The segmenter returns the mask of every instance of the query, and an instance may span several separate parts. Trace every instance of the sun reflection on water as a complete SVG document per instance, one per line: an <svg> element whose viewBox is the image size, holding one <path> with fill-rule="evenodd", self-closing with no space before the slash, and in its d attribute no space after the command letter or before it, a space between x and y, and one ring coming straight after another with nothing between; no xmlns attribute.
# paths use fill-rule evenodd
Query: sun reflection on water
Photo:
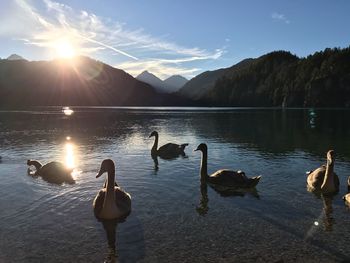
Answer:
<svg viewBox="0 0 350 263"><path fill-rule="evenodd" d="M77 169L77 160L78 156L76 150L76 146L73 142L72 144L71 137L69 136L66 137L67 142L64 145L64 163L67 168L72 170L71 174L74 180L78 180L77 179L82 172L82 171Z"/></svg>
<svg viewBox="0 0 350 263"><path fill-rule="evenodd" d="M75 168L74 148L74 145L71 143L69 142L65 144L65 164L68 168L72 169Z"/></svg>
<svg viewBox="0 0 350 263"><path fill-rule="evenodd" d="M73 110L68 107L63 107L62 112L67 116L69 116L73 114L75 112Z"/></svg>

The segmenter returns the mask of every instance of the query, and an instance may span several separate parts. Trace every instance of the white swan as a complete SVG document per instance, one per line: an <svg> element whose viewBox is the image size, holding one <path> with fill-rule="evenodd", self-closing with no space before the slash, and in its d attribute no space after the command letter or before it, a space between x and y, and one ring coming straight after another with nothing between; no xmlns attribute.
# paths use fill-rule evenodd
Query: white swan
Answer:
<svg viewBox="0 0 350 263"><path fill-rule="evenodd" d="M327 153L327 161L326 165L323 165L315 170L308 173L307 183L309 192L310 191L318 191L322 193L327 194L335 193L339 191L339 180L338 176L334 172L334 151L330 149Z"/></svg>
<svg viewBox="0 0 350 263"><path fill-rule="evenodd" d="M115 166L113 161L109 159L105 159L101 165L100 170L96 176L96 178L100 177L103 173L108 172L107 179L104 186L98 193L95 198L93 202L94 214L99 219L120 219L125 217L129 215L131 211L131 195L121 189L115 182Z"/></svg>
<svg viewBox="0 0 350 263"><path fill-rule="evenodd" d="M188 143L182 144L181 145L172 143L168 143L158 148L158 141L159 135L157 131L153 131L150 135L149 138L154 136L155 140L153 146L151 150L151 155L154 156L158 156L164 159L170 159L175 158L181 155L185 156L184 150L187 145L188 147Z"/></svg>
<svg viewBox="0 0 350 263"><path fill-rule="evenodd" d="M207 167L207 161L208 155L207 150L207 146L205 143L201 143L195 151L202 151L201 169L200 167L201 180L213 185L236 188L252 188L256 186L262 176L258 176L250 178L246 177L245 173L241 171L235 171L223 169L219 170L212 174L208 176Z"/></svg>
<svg viewBox="0 0 350 263"><path fill-rule="evenodd" d="M29 166L33 165L36 169L34 176L40 176L46 181L52 183L58 184L67 183L74 184L75 182L71 174L73 170L74 169L68 168L63 164L55 161L47 163L48 164L42 165L39 161L33 160L27 160L27 165Z"/></svg>

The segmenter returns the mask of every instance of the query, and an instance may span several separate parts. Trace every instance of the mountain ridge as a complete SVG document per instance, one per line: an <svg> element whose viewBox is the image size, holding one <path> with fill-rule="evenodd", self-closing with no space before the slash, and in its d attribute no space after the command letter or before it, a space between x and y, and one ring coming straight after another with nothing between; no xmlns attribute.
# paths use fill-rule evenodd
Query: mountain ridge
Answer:
<svg viewBox="0 0 350 263"><path fill-rule="evenodd" d="M63 105L78 106L152 106L174 104L180 103L175 97L171 98L156 92L153 87L132 77L131 75L119 69L114 68L102 62L86 57L81 56L73 60L59 59L48 61L4 60L0 60L0 107L7 107L21 108L29 106L58 106Z"/></svg>
<svg viewBox="0 0 350 263"><path fill-rule="evenodd" d="M21 56L17 54L11 54L8 58L7 56L7 60L27 60L25 59Z"/></svg>
<svg viewBox="0 0 350 263"><path fill-rule="evenodd" d="M198 99L203 105L212 106L251 107L350 107L350 47L347 48L327 48L306 57L300 58L287 51L274 51L254 59L244 66L229 70L222 76L216 79L215 84Z"/></svg>
<svg viewBox="0 0 350 263"><path fill-rule="evenodd" d="M130 74L101 62L87 57L80 57L74 60L60 59L49 61L10 60L0 59L0 107L16 107L57 105L106 106L181 106L260 107L350 107L350 47L345 48L328 48L305 57L300 58L287 51L274 51L255 58L246 59L227 68L204 72L196 76L189 81L178 91L174 93L160 93L152 86L134 78Z"/></svg>
<svg viewBox="0 0 350 263"><path fill-rule="evenodd" d="M158 92L165 93L172 93L178 91L188 80L185 78L179 75L173 75L164 80L162 80L155 75L145 70L135 78L146 83L154 87Z"/></svg>

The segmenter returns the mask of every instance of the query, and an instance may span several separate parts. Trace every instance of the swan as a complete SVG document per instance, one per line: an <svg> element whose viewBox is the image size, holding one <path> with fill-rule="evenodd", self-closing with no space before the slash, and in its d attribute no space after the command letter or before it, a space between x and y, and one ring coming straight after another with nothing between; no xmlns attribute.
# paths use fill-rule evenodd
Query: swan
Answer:
<svg viewBox="0 0 350 263"><path fill-rule="evenodd" d="M168 159L175 158L181 155L185 156L184 150L187 145L188 147L188 143L182 144L181 145L172 143L168 143L158 148L158 141L159 135L157 131L153 131L150 135L149 138L153 137L154 135L155 139L153 146L151 150L151 155L154 156L158 156L164 159Z"/></svg>
<svg viewBox="0 0 350 263"><path fill-rule="evenodd" d="M212 174L208 176L207 169L207 157L208 155L207 150L207 146L205 143L201 143L194 151L201 151L202 153L201 167L200 169L201 181L205 181L210 184L222 186L226 187L239 188L252 188L256 186L262 176L258 176L250 178L246 177L245 173L241 171L235 171L223 169L219 170Z"/></svg>
<svg viewBox="0 0 350 263"><path fill-rule="evenodd" d="M130 214L131 210L131 195L121 189L115 182L115 166L114 162L110 159L105 159L102 163L99 171L95 178L100 177L103 173L107 172L108 173L106 181L103 188L98 192L93 202L94 213L97 219L120 219L124 218Z"/></svg>
<svg viewBox="0 0 350 263"><path fill-rule="evenodd" d="M327 153L327 161L326 165L323 165L315 170L307 173L308 175L307 180L308 190L313 192L314 191L318 191L322 193L327 194L335 193L339 191L339 180L338 176L334 172L334 155L335 155L333 150L329 150Z"/></svg>
<svg viewBox="0 0 350 263"><path fill-rule="evenodd" d="M349 175L347 183L348 185L348 192L347 194L343 196L343 200L348 204L349 207L350 205L350 177Z"/></svg>
<svg viewBox="0 0 350 263"><path fill-rule="evenodd" d="M61 184L65 182L71 184L75 183L75 181L72 176L71 174L73 170L74 169L68 168L63 164L60 162L53 161L43 165L38 161L36 160L27 160L27 165L29 166L33 165L36 169L34 176L41 176L44 180L48 182L57 184Z"/></svg>

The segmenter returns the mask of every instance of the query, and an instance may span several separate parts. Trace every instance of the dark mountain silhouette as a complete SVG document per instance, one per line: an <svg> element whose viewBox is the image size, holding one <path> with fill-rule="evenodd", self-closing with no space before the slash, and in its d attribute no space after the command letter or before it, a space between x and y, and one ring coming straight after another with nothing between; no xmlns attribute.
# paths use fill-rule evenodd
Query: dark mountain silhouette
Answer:
<svg viewBox="0 0 350 263"><path fill-rule="evenodd" d="M342 49L338 48L328 49L301 59L287 51L275 51L254 59L246 59L231 67L202 73L189 81L177 92L170 94L164 93L160 94L151 86L134 78L123 71L87 57L80 57L73 60L62 60L29 62L25 60L14 60L0 59L0 107L23 107L37 105L76 105L151 106L261 106L268 107L272 106L285 107L350 107L350 47Z"/></svg>
<svg viewBox="0 0 350 263"><path fill-rule="evenodd" d="M0 103L1 107L23 107L37 105L87 105L118 105L122 106L137 105L145 106L160 105L173 105L181 104L177 97L171 97L159 94L149 85L139 81L123 71L112 67L101 62L85 57L79 57L72 60L36 61L31 62L23 60L0 60Z"/></svg>
<svg viewBox="0 0 350 263"><path fill-rule="evenodd" d="M170 93L175 92L181 88L188 80L185 78L181 76L177 75L172 76L168 78L163 81L153 74L147 71L144 71L135 78L150 85L154 87L158 92L165 93Z"/></svg>
<svg viewBox="0 0 350 263"><path fill-rule="evenodd" d="M210 89L214 87L215 84L218 79L226 74L235 74L233 73L249 66L253 59L245 59L239 63L229 68L224 68L212 71L207 71L200 74L188 81L178 92L179 95L184 96L188 98L195 99L197 100L202 98Z"/></svg>
<svg viewBox="0 0 350 263"><path fill-rule="evenodd" d="M350 47L342 49L338 48L328 48L323 51L316 53L305 58L299 58L289 52L283 51L278 51L272 52L255 59L245 60L229 68L209 72L205 72L190 80L179 92L180 94L199 101L201 105L212 106L247 106L310 107L350 107Z"/></svg>
<svg viewBox="0 0 350 263"><path fill-rule="evenodd" d="M12 54L6 59L9 60L26 60L24 58L16 54Z"/></svg>
<svg viewBox="0 0 350 263"><path fill-rule="evenodd" d="M188 81L187 79L179 75L173 75L163 81L163 84L164 82L166 89L167 87L168 92L175 92L177 91L185 85Z"/></svg>

